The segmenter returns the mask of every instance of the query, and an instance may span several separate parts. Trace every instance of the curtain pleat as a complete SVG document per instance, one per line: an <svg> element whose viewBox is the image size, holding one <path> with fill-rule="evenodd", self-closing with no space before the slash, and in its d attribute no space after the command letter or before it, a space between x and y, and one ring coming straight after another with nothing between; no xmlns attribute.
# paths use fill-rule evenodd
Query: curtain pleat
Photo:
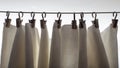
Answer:
<svg viewBox="0 0 120 68"><path fill-rule="evenodd" d="M106 28L101 34L104 45L107 55L110 67L111 68L118 68L118 50L117 37L117 27L115 28L112 27L112 24Z"/></svg>
<svg viewBox="0 0 120 68"><path fill-rule="evenodd" d="M88 68L109 68L108 60L107 57L103 43L101 37L100 33L99 28L97 28L93 25L88 28L87 39L87 46L88 60Z"/></svg>
<svg viewBox="0 0 120 68"><path fill-rule="evenodd" d="M87 36L86 25L87 24L83 23L83 28L79 28L79 66L78 64L79 67L77 68L87 68Z"/></svg>
<svg viewBox="0 0 120 68"><path fill-rule="evenodd" d="M14 41L12 49L9 63L9 67L7 68L25 68L25 30L24 26L19 26L21 27L17 28L17 30Z"/></svg>
<svg viewBox="0 0 120 68"><path fill-rule="evenodd" d="M32 39L33 43L33 51L34 63L34 68L38 68L38 64L39 56L39 50L40 40L38 30L37 28L34 28L32 33L34 34L32 34L34 39Z"/></svg>
<svg viewBox="0 0 120 68"><path fill-rule="evenodd" d="M25 29L26 35L25 34L26 38L26 68L37 68L38 64L38 60L39 46L39 39L38 30L36 28L32 28L30 23L26 23Z"/></svg>
<svg viewBox="0 0 120 68"><path fill-rule="evenodd" d="M49 44L48 40L49 42L48 35L47 26L45 25L44 24L45 28L41 28L41 37L40 44L39 57L38 68L49 68L49 51L50 49Z"/></svg>
<svg viewBox="0 0 120 68"><path fill-rule="evenodd" d="M72 25L63 25L61 31L62 36L61 34L62 37L60 38L62 38L61 43L61 54L60 58L61 62L61 68L78 68L78 62L79 52L78 37L78 29L72 29Z"/></svg>
<svg viewBox="0 0 120 68"><path fill-rule="evenodd" d="M57 25L58 25L56 21L53 26L52 38L51 45L50 58L50 64L49 68L60 68L60 53L61 39L61 28L58 28Z"/></svg>
<svg viewBox="0 0 120 68"><path fill-rule="evenodd" d="M10 27L9 28L5 26L7 24L5 23L4 22L3 34L2 47L1 61L1 68L8 68L9 61L10 57L13 44L16 32L16 26L10 25Z"/></svg>

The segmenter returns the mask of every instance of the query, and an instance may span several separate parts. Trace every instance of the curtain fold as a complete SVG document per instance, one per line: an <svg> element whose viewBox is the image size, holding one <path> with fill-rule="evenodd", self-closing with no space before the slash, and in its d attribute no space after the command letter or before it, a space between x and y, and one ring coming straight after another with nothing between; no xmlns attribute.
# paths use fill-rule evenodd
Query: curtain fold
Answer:
<svg viewBox="0 0 120 68"><path fill-rule="evenodd" d="M7 68L25 68L25 30L24 26L21 26L17 28L16 26L17 30L14 41L12 49L9 63L9 67Z"/></svg>
<svg viewBox="0 0 120 68"><path fill-rule="evenodd" d="M104 46L102 41L100 33L99 28L97 28L93 25L88 28L87 39L87 46L88 60L88 68L109 68L108 60Z"/></svg>
<svg viewBox="0 0 120 68"><path fill-rule="evenodd" d="M79 28L79 66L78 64L79 67L77 68L87 68L87 36L86 25L87 24L83 23L83 28Z"/></svg>
<svg viewBox="0 0 120 68"><path fill-rule="evenodd" d="M41 37L40 44L39 57L38 68L49 68L49 51L50 47L49 46L48 33L46 24L45 23L44 28L41 28Z"/></svg>
<svg viewBox="0 0 120 68"><path fill-rule="evenodd" d="M107 53L108 60L109 62L110 68L118 68L118 50L117 37L117 28L118 30L117 26L116 28L111 27L114 25L112 24L110 24L101 34L104 45L106 53Z"/></svg>
<svg viewBox="0 0 120 68"><path fill-rule="evenodd" d="M38 66L38 57L39 53L38 55L39 51L39 37L37 28L33 28L31 27L31 23L26 23L25 27L25 31L26 35L25 34L26 38L26 68L37 68Z"/></svg>
<svg viewBox="0 0 120 68"><path fill-rule="evenodd" d="M4 23L3 33L2 46L1 60L1 68L8 68L9 61L10 57L13 44L16 32L16 26L10 25L10 27L6 27L6 23Z"/></svg>
<svg viewBox="0 0 120 68"><path fill-rule="evenodd" d="M61 28L59 28L57 27L58 23L57 24L56 20L53 26L52 38L51 45L50 58L50 64L49 68L61 68L60 65L60 54L61 40Z"/></svg>
<svg viewBox="0 0 120 68"><path fill-rule="evenodd" d="M72 29L72 25L63 25L61 29L61 35L62 33L61 37L62 35L61 39L62 37L61 44L61 54L60 58L61 62L61 68L78 68L78 62L79 52L78 37L78 29Z"/></svg>

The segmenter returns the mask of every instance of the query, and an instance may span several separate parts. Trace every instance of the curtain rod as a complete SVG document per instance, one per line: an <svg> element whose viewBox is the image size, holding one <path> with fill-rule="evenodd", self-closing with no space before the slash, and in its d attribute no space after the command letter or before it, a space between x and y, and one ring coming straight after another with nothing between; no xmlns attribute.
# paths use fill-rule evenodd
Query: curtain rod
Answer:
<svg viewBox="0 0 120 68"><path fill-rule="evenodd" d="M78 14L82 13L86 14L90 14L94 13L99 14L105 14L116 13L120 13L120 12L119 12L113 11L115 12L60 12L62 14L75 14L73 13ZM19 11L0 11L0 13L8 13L6 12L13 13L20 13L18 12L27 13L33 13L31 12ZM57 14L59 12L45 12L47 14ZM42 14L43 12L33 12L37 14Z"/></svg>

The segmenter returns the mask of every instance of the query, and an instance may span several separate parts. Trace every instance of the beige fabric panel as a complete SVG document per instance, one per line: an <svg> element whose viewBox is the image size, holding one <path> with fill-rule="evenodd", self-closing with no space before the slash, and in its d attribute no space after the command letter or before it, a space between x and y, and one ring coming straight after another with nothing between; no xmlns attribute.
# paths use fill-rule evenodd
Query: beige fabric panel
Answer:
<svg viewBox="0 0 120 68"><path fill-rule="evenodd" d="M105 49L107 53L108 60L109 62L110 68L118 68L118 50L117 37L117 29L119 28L113 28L112 25L113 24L110 25L101 33L103 42L104 44Z"/></svg>
<svg viewBox="0 0 120 68"><path fill-rule="evenodd" d="M32 28L30 23L26 23L26 68L37 68L38 66L37 62L38 64L38 59L39 45L39 36L37 28Z"/></svg>
<svg viewBox="0 0 120 68"><path fill-rule="evenodd" d="M78 64L79 67L77 68L87 68L87 36L86 25L85 22L83 26L85 26L83 28L79 28L79 66Z"/></svg>
<svg viewBox="0 0 120 68"><path fill-rule="evenodd" d="M40 40L38 30L37 28L32 28L33 33L32 31L33 35L32 33L33 36L31 36L35 39L32 39L33 43L33 51L34 63L34 68L38 68L38 64L39 54L39 50Z"/></svg>
<svg viewBox="0 0 120 68"><path fill-rule="evenodd" d="M8 29L5 25L7 24L5 23L4 22L3 34L2 47L1 61L1 68L8 68L9 61L10 57L13 44L14 38L15 38L16 30L16 26L10 25L10 26Z"/></svg>
<svg viewBox="0 0 120 68"><path fill-rule="evenodd" d="M88 68L109 68L109 66L106 53L105 50L101 37L100 32L98 28L94 28L96 27L93 25L88 28L87 39L87 46L88 60Z"/></svg>
<svg viewBox="0 0 120 68"><path fill-rule="evenodd" d="M25 27L23 26L19 26L21 27L17 28L17 30L14 41L11 54L10 58L9 67L7 68L25 68Z"/></svg>
<svg viewBox="0 0 120 68"><path fill-rule="evenodd" d="M49 40L47 28L46 24L44 30L42 27L41 30L41 37L40 44L39 57L38 68L49 68L49 54L50 56L49 51L50 51L49 44L48 40L49 42Z"/></svg>
<svg viewBox="0 0 120 68"><path fill-rule="evenodd" d="M52 38L51 45L50 59L50 67L48 68L60 68L60 53L61 39L61 27L60 29L58 28L57 27L57 22L55 22L53 26Z"/></svg>
<svg viewBox="0 0 120 68"><path fill-rule="evenodd" d="M72 29L72 25L63 25L61 31L62 36L61 34L62 38L61 36L62 39L61 44L61 68L78 68L78 62L79 52L78 37L78 29Z"/></svg>

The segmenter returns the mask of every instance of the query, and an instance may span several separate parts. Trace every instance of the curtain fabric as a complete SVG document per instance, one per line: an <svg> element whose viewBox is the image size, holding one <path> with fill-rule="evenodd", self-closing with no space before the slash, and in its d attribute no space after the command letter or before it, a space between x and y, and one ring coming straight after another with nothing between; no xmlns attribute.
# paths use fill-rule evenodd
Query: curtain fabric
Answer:
<svg viewBox="0 0 120 68"><path fill-rule="evenodd" d="M24 26L21 26L17 28L16 34L14 40L12 49L10 59L8 68L25 68L25 30Z"/></svg>
<svg viewBox="0 0 120 68"><path fill-rule="evenodd" d="M10 25L10 26L8 29L5 25L7 24L5 23L4 22L3 35L2 47L1 60L1 68L8 68L10 56L11 54L13 44L16 32L16 26Z"/></svg>
<svg viewBox="0 0 120 68"><path fill-rule="evenodd" d="M111 25L107 27L101 34L104 45L107 55L110 67L111 68L118 68L118 50L117 37L117 28L113 28L113 26L112 28L113 24L109 24Z"/></svg>
<svg viewBox="0 0 120 68"><path fill-rule="evenodd" d="M79 66L78 64L79 67L77 68L87 68L88 64L87 66L87 34L86 25L87 24L83 23L83 28L79 28Z"/></svg>
<svg viewBox="0 0 120 68"><path fill-rule="evenodd" d="M108 60L107 57L105 49L102 41L100 33L99 28L97 28L93 25L88 28L87 39L87 46L88 60L88 68L109 68Z"/></svg>
<svg viewBox="0 0 120 68"><path fill-rule="evenodd" d="M31 23L26 23L25 29L26 33L26 68L37 68L38 66L38 60L39 46L39 39L38 32L37 28L33 28L31 27Z"/></svg>
<svg viewBox="0 0 120 68"><path fill-rule="evenodd" d="M48 33L46 24L45 23L44 28L41 28L41 35L40 46L39 55L39 59L38 68L49 68L49 44L48 40L49 42L48 37Z"/></svg>
<svg viewBox="0 0 120 68"><path fill-rule="evenodd" d="M61 29L61 33L62 37L60 38L62 38L61 43L61 54L60 58L61 62L61 68L77 68L78 66L78 62L79 52L78 37L78 29L72 29L72 25L63 25Z"/></svg>
<svg viewBox="0 0 120 68"><path fill-rule="evenodd" d="M61 68L60 65L60 53L61 47L60 49L61 45L61 28L57 28L57 24L58 25L56 21L55 22L53 26L52 38L51 45L50 58L50 64L49 68Z"/></svg>
<svg viewBox="0 0 120 68"><path fill-rule="evenodd" d="M83 24L83 28L77 27L77 29L72 29L72 25L68 24L64 25L60 28L58 28L58 21L55 21L53 27L51 43L50 45L49 39L47 26L45 23L44 28L41 28L40 37L39 36L38 30L36 27L32 27L32 24L30 23L26 23L25 26L21 25L18 29L16 26L10 25L10 27L8 27L4 26L3 31L2 49L1 64L1 68L118 68L118 53L117 34L117 27L115 28L112 27L112 24L106 28L103 32L100 32L100 29L95 27L95 25L94 24L86 28L86 24L84 22Z"/></svg>

